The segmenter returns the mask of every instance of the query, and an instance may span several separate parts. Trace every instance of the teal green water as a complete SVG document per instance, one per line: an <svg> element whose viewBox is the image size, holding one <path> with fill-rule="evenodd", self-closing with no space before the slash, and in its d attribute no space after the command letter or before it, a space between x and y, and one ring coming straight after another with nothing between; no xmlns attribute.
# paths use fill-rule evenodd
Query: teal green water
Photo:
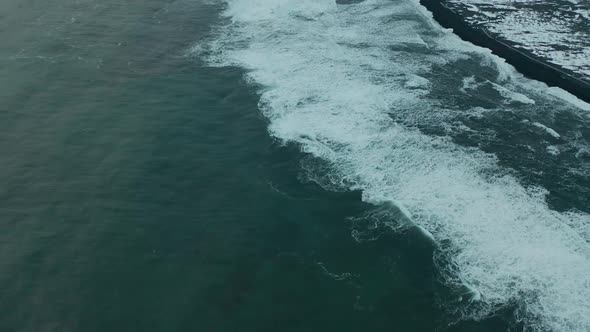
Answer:
<svg viewBox="0 0 590 332"><path fill-rule="evenodd" d="M357 193L330 193L300 179L301 154L294 148L281 146L271 140L266 131L266 123L256 107L258 97L252 87L245 84L240 69L204 69L197 59L186 56L188 49L206 33L219 8L190 1L31 1L24 3L12 0L0 3L0 101L0 153L0 331L278 331L431 331L442 322L434 300L437 289L427 247L418 240L382 240L358 245L350 235L349 217L359 216L366 210Z"/></svg>
<svg viewBox="0 0 590 332"><path fill-rule="evenodd" d="M458 320L458 290L445 286L433 259L434 245L414 228L399 233L373 220L380 208L363 202L359 191L328 192L305 176L308 165L321 168L323 163L301 152L298 146L280 144L268 134L268 122L259 110L260 88L245 79L245 69L230 66L211 68L189 50L201 41L213 39L222 6L195 0L133 0L128 2L81 0L4 0L0 8L0 331L38 332L51 331L197 331L201 332L244 331L498 331L523 329L513 318L514 303L505 303L493 317L477 321ZM554 180L569 162L580 164L573 150L559 163L538 149L528 158L515 158L525 148L511 149L516 135L533 146L540 143L529 131L519 130L522 118L492 117L465 120L476 130L497 126L498 135L491 139L454 135L456 143L494 153L517 173L531 172L526 181L545 184L553 193L549 200L559 211L574 207L583 211L588 196L584 195L586 175L573 174L563 182ZM452 68L436 67L430 79L448 80L434 87L432 95L445 103L500 103L496 94L455 98L445 90L450 82L462 84ZM578 126L586 134L587 125L571 112L554 116L557 130ZM437 136L440 128L421 128L423 132ZM471 62L463 70L478 70ZM541 110L533 116L545 117Z"/></svg>

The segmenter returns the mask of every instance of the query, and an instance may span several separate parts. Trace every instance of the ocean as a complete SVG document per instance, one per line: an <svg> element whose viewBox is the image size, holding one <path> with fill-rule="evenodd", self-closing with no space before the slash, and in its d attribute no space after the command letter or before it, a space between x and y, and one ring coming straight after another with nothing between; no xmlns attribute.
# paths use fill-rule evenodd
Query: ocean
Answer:
<svg viewBox="0 0 590 332"><path fill-rule="evenodd" d="M330 1L326 0L133 0L125 2L84 0L4 1L0 4L0 240L0 331L188 331L211 332L234 331L561 331L590 331L590 105L561 89L525 77L488 50L466 42L440 26L417 0Z"/></svg>

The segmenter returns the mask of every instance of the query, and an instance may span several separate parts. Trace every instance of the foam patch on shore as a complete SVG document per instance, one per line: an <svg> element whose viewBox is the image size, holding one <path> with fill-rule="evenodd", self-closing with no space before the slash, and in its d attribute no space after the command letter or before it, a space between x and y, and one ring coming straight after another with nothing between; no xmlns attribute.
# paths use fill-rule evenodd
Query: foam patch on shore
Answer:
<svg viewBox="0 0 590 332"><path fill-rule="evenodd" d="M575 1L553 0L536 1L522 0L513 1L507 0L449 0L445 2L455 11L461 13L467 22L474 26L483 27L493 34L501 37L513 43L519 48L526 50L554 64L573 71L576 77L589 81L590 77L590 34L587 27L590 22L590 5L587 1L573 2Z"/></svg>

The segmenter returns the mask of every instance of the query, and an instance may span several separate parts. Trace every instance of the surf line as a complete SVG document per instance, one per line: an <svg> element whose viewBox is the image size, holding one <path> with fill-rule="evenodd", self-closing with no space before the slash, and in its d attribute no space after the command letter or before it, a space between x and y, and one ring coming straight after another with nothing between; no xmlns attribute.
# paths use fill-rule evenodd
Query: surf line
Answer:
<svg viewBox="0 0 590 332"><path fill-rule="evenodd" d="M439 245L434 235L424 227L419 225L413 221L412 215L408 209L403 206L400 202L393 200L390 200L379 203L380 208L385 209L396 222L399 223L402 228L409 229L413 229L418 232L419 236L426 240L432 246L433 250L439 250ZM466 282L459 271L455 271L455 277L462 281L454 289L458 302L477 302L482 300L482 294L476 287Z"/></svg>
<svg viewBox="0 0 590 332"><path fill-rule="evenodd" d="M505 42L493 37L483 28L471 26L458 14L446 5L443 0L419 0L420 4L430 11L437 22L444 27L453 29L453 32L461 38L478 46L490 49L495 54L501 57L527 77L546 83L547 85L561 88L581 99L590 103L590 82L575 77L571 71L548 63L528 52L519 50Z"/></svg>

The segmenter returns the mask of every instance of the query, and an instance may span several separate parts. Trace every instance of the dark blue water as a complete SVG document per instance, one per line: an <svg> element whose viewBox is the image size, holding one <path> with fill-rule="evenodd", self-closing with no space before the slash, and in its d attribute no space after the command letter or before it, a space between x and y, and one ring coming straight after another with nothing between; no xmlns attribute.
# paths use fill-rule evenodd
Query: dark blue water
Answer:
<svg viewBox="0 0 590 332"><path fill-rule="evenodd" d="M503 280L491 286L461 262L472 252L468 244L489 245L472 234L468 224L464 233L428 226L428 202L423 211L410 204L423 196L404 190L401 182L414 183L414 173L387 164L392 160L416 161L414 135L435 139L428 159L455 165L467 178L486 171L510 175L504 187L541 186L549 191L546 207L533 198L507 195L516 202L499 200L501 226L510 228L513 210L537 211L539 238L545 238L546 222L563 222L569 210L580 214L575 234L581 234L589 197L584 148L589 128L583 111L560 99L508 84L511 89L526 93L537 101L534 105L503 100L501 89L493 86L499 70L480 65L482 56L431 66L426 72L414 71L430 83L415 78L405 87L418 93L431 106L415 108L440 115L440 105L457 116L432 119L408 106L389 106L383 123L406 130L383 145L394 148L406 138L407 155L388 154L378 164L373 157L374 145L366 145L363 165L403 173L395 187L403 193L393 206L366 198L373 193L362 170L356 169L356 147L347 140L338 141L341 126L353 137L364 137L368 127L354 110L366 110L355 92L364 86L337 84L364 75L351 71L340 77L340 62L325 59L310 77L308 62L293 61L267 40L286 40L281 49L296 55L304 45L313 57L316 28L313 23L331 17L331 26L349 32L339 19L343 14L329 12L308 18L305 5L284 24L300 24L313 44L295 44L290 50L288 36L298 36L273 28L280 9L266 10L269 2L261 2L238 11L255 10L272 33L266 40L246 29L229 31L238 40L218 52L241 48L253 50L255 57L234 56L232 63L211 61L213 44L224 41L231 19L222 15L231 5L188 0L103 2L58 0L20 2L8 0L0 4L0 228L0 331L493 331L514 330L547 328L546 312L527 313L545 293L530 285L533 272L558 278L548 287L567 298L570 289L552 269L522 262L522 280L507 272L516 288L505 292ZM557 252L566 263L560 268L583 280L587 261L574 255L559 241L564 233L559 223L555 242L547 242L547 252ZM339 108L347 118L357 119L355 128L337 118L296 118L308 112L307 105L319 105L317 112L330 108L334 91L346 92L335 96L353 106ZM421 17L416 7L414 14L391 15L392 8L377 2L355 5L362 11L380 10L388 14L375 20L378 29ZM403 60L443 51L407 42L385 46ZM504 198L505 188L468 181L475 191L453 194L456 202L473 195L472 206L481 203L481 192ZM483 153L495 156L497 168L468 169L461 149ZM385 76L368 80L395 90L386 77L411 77L382 68ZM428 192L429 202L445 201L454 206L449 191ZM288 122L275 113L282 106L302 109ZM442 37L438 31L416 28L428 44ZM536 257L518 254L498 257L499 268L513 268L506 260ZM294 71L269 85L264 77L269 73L280 73L283 67ZM575 332L587 322L575 317L564 318ZM563 135L557 139L532 122L542 122ZM436 188L442 180L435 171L424 188ZM474 76L474 80L462 95L463 76ZM376 45L351 45L362 55ZM353 58L350 68L364 68L364 58ZM504 233L480 226L489 239ZM451 280L459 271L473 273L456 283ZM458 112L475 107L495 109L489 112ZM548 145L559 145L560 155L546 153ZM372 172L379 183L389 184L392 179ZM238 28L250 29L249 23L233 17ZM514 243L536 243L529 237L516 237ZM327 146L334 154L318 154L317 146ZM476 301L472 287L481 289L482 299ZM486 221L487 205L482 205L481 219ZM285 134L284 128L294 128L298 135ZM472 130L454 130L460 122ZM382 64L380 51L370 56ZM318 68L333 68L326 77ZM315 136L314 129L325 131L325 137ZM398 226L411 215L411 225ZM322 85L327 76L335 86ZM314 87L313 93L296 87ZM582 262L578 271L570 262ZM287 13L293 5L283 1ZM291 91L299 103L291 104Z"/></svg>

